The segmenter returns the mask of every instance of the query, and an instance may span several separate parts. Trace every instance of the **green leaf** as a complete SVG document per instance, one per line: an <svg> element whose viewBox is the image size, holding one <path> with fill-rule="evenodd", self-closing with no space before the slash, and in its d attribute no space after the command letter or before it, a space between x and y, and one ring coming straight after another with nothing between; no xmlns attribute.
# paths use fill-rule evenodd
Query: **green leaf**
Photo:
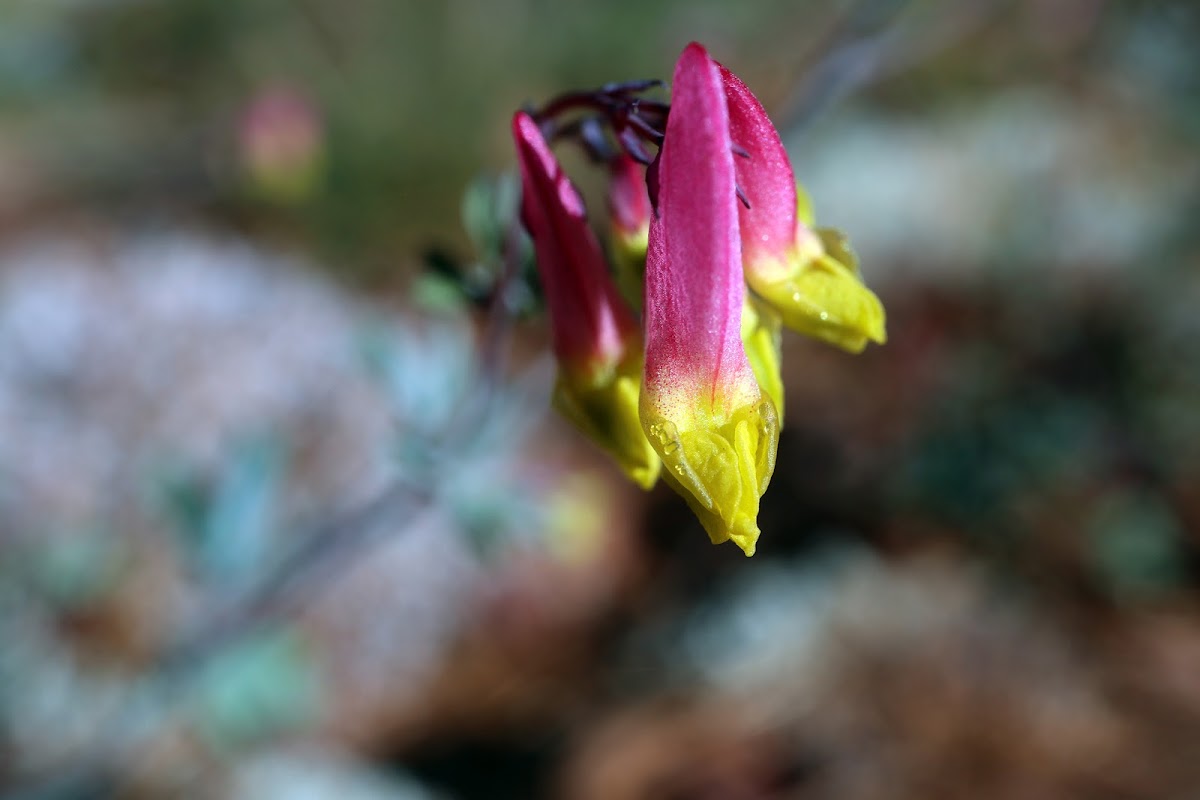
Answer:
<svg viewBox="0 0 1200 800"><path fill-rule="evenodd" d="M274 632L243 640L218 655L204 669L198 681L196 699L201 730L215 747L229 749L298 727L314 718L317 708L318 688L317 671L309 652L295 635L289 632Z"/></svg>
<svg viewBox="0 0 1200 800"><path fill-rule="evenodd" d="M1161 498L1153 493L1132 490L1108 496L1094 511L1088 525L1094 566L1118 598L1128 600L1145 599L1168 592L1180 586L1186 579L1185 561L1186 557L1181 524Z"/></svg>

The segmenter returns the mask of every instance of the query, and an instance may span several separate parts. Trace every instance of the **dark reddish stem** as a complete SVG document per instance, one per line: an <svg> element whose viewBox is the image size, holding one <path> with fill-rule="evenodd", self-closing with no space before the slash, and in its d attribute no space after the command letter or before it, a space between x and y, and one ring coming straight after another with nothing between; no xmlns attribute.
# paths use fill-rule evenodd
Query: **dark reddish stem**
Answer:
<svg viewBox="0 0 1200 800"><path fill-rule="evenodd" d="M642 163L649 164L654 158L647 145L660 146L663 139L669 104L640 97L641 93L665 85L659 80L643 80L608 84L596 90L568 92L552 99L541 108L532 112L548 140L568 138L577 139L592 159L603 162L611 161L620 150ZM585 112L584 116L563 121L562 117L575 112ZM606 126L611 135L605 135Z"/></svg>

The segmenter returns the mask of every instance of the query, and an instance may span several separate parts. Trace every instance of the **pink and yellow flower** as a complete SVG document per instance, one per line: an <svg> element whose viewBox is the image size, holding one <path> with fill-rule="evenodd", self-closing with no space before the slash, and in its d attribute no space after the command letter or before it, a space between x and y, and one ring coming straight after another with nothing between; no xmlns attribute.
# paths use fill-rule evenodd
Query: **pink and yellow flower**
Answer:
<svg viewBox="0 0 1200 800"><path fill-rule="evenodd" d="M773 472L779 429L775 404L760 388L742 342L742 311L746 299L729 117L720 69L700 45L692 44L681 55L674 73L671 110L657 164L657 211L650 225L645 288L645 373L642 386L641 417L646 434L665 465L664 477L682 494L716 544L730 539L751 556L759 535L757 517L759 502Z"/></svg>
<svg viewBox="0 0 1200 800"><path fill-rule="evenodd" d="M807 197L797 187L790 161L777 132L759 101L735 75L719 66L728 103L731 141L746 155L735 160L736 179L746 201L738 210L746 280L755 293L781 317L785 326L855 353L863 350L868 341L886 342L885 315L879 299L861 282L856 263L838 232L829 229L813 230Z"/></svg>
<svg viewBox="0 0 1200 800"><path fill-rule="evenodd" d="M522 218L533 240L540 275L550 313L553 347L560 368L554 392L554 406L586 435L611 454L630 478L646 489L655 484L661 463L640 429L638 414L639 385L642 371L642 339L638 324L609 276L601 249L587 222L583 200L549 148L535 120L523 111L514 116L512 128L522 175Z"/></svg>

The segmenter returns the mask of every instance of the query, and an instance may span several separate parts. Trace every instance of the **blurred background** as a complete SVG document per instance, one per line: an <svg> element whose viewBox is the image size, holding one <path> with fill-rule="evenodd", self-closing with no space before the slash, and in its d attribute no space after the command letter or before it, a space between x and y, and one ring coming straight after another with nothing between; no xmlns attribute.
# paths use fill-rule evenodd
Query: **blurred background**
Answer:
<svg viewBox="0 0 1200 800"><path fill-rule="evenodd" d="M0 6L0 798L571 798L704 800L954 798L1191 798L1200 790L1200 185L1200 7L1185 0L845 0L817 2L454 0L9 0ZM680 49L694 38L742 77L771 111L822 222L846 230L889 313L889 342L856 358L789 334L784 343L788 412L756 557L711 545L682 502L664 486L643 495L546 408L553 372L534 282L498 283L515 196L508 124L513 108L610 81L669 76ZM579 172L595 211L598 183Z"/></svg>

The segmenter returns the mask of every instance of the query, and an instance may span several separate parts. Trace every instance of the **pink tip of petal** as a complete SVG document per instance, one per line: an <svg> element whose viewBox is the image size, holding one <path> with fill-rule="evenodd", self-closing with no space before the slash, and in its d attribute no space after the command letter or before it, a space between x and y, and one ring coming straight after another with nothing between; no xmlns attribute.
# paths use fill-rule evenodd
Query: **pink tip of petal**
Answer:
<svg viewBox="0 0 1200 800"><path fill-rule="evenodd" d="M538 267L550 312L555 351L560 363L577 367L612 366L622 357L627 341L636 336L637 326L608 274L602 251L588 223L582 199L552 153L537 124L527 113L520 111L513 116L512 128L522 175L522 218L533 240Z"/></svg>
<svg viewBox="0 0 1200 800"><path fill-rule="evenodd" d="M728 103L731 137L734 145L743 149L749 156L735 158L736 178L749 203L749 208L740 205L739 212L744 254L749 269L757 263L785 260L795 240L797 196L794 173L788 156L779 135L760 102L741 80L722 65L720 69Z"/></svg>

